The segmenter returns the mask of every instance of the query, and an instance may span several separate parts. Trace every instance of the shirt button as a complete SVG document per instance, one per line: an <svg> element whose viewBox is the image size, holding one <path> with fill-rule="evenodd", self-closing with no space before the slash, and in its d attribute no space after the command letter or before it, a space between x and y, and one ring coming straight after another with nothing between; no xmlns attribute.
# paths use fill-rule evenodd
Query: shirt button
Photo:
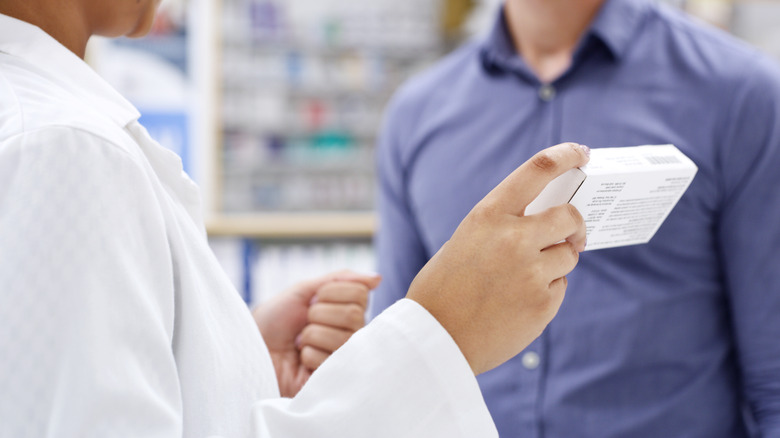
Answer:
<svg viewBox="0 0 780 438"><path fill-rule="evenodd" d="M538 353L531 351L525 353L522 357L522 363L525 368L529 370L535 369L539 366L540 362L540 357Z"/></svg>
<svg viewBox="0 0 780 438"><path fill-rule="evenodd" d="M548 102L554 99L556 95L556 91L555 87L549 84L545 84L539 88L538 93L541 100Z"/></svg>

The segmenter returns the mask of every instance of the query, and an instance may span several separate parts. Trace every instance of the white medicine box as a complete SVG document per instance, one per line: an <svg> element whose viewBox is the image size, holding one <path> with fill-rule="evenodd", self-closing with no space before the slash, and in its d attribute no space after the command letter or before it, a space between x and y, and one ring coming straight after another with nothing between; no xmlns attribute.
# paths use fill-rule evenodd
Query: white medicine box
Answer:
<svg viewBox="0 0 780 438"><path fill-rule="evenodd" d="M587 250L599 249L646 243L650 240L690 185L697 171L697 166L674 145L647 145L630 147L592 149L589 163L581 168L573 169L553 180L525 210L526 215L535 214L553 206L570 203L576 207L585 220L587 229Z"/></svg>

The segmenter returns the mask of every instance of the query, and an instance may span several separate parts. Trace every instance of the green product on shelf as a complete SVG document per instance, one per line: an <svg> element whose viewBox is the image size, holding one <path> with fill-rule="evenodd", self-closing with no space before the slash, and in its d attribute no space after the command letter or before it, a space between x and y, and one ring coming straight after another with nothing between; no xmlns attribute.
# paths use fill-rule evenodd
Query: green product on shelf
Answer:
<svg viewBox="0 0 780 438"><path fill-rule="evenodd" d="M354 137L349 133L343 131L333 130L324 130L312 136L311 141L311 145L315 150L324 151L339 151L354 148L355 141Z"/></svg>

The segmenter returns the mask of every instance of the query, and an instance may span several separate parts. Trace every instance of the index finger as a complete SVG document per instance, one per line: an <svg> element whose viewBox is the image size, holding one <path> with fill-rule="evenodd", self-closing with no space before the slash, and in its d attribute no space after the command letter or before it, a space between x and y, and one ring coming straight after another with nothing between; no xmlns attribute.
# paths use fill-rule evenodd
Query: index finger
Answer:
<svg viewBox="0 0 780 438"><path fill-rule="evenodd" d="M363 274L348 270L333 272L317 278L298 283L295 287L302 298L308 300L312 298L318 289L331 282L336 281L350 281L362 284L371 290L376 288L381 280L381 277L377 274Z"/></svg>
<svg viewBox="0 0 780 438"><path fill-rule="evenodd" d="M367 306L368 296L370 289L361 283L342 281L334 281L319 288L316 294L316 298L317 302L335 303L353 303L358 304L364 308Z"/></svg>
<svg viewBox="0 0 780 438"><path fill-rule="evenodd" d="M518 216L522 216L526 206L537 197L547 184L560 175L574 168L584 166L589 160L589 147L569 142L550 147L539 152L520 166L508 176L485 197L482 202L489 204L495 210Z"/></svg>

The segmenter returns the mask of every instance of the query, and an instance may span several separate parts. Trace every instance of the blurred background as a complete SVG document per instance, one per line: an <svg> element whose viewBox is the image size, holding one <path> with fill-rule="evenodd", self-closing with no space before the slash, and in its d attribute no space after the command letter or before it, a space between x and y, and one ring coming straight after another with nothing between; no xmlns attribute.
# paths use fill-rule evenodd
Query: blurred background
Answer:
<svg viewBox="0 0 780 438"><path fill-rule="evenodd" d="M143 123L160 143L180 154L185 169L202 188L210 243L248 305L259 303L296 281L341 268L363 271L375 270L371 239L376 224L373 212L374 182L374 144L386 102L401 83L467 40L486 31L502 1L495 0L164 0L151 35L141 40L92 40L86 57L96 70L141 110ZM733 34L780 60L780 0L663 0L672 7L676 7Z"/></svg>

